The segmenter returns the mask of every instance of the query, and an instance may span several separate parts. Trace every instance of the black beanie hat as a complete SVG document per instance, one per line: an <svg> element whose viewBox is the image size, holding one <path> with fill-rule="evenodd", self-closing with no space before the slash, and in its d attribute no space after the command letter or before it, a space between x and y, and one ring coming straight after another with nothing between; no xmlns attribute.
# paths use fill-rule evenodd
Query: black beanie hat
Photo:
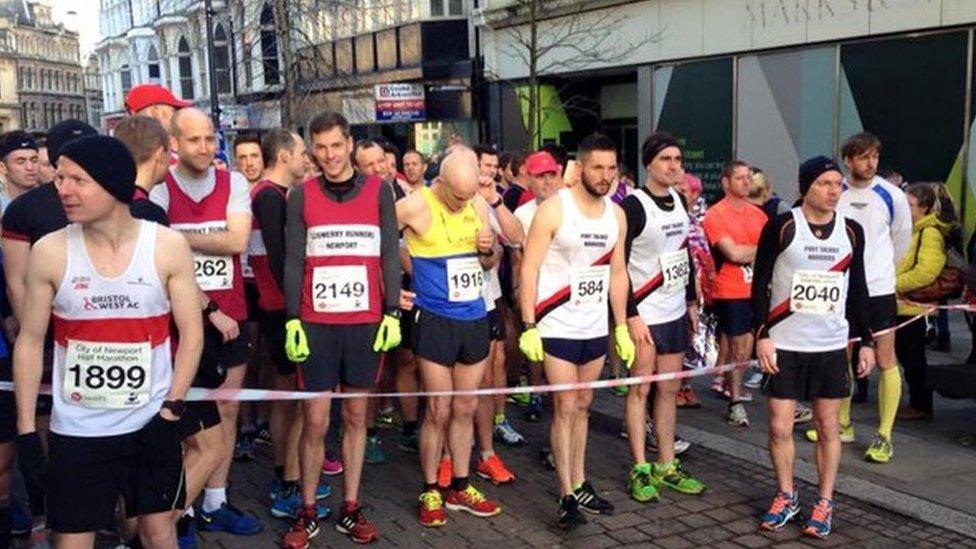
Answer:
<svg viewBox="0 0 976 549"><path fill-rule="evenodd" d="M805 161L800 165L798 177L800 197L802 199L814 181L823 174L829 171L836 171L840 173L840 169L834 161L824 156L816 156Z"/></svg>
<svg viewBox="0 0 976 549"><path fill-rule="evenodd" d="M653 161L655 157L668 147L676 147L680 148L678 141L671 135L665 132L654 132L644 142L642 146L641 155L642 166L647 167Z"/></svg>
<svg viewBox="0 0 976 549"><path fill-rule="evenodd" d="M7 155L14 151L27 149L37 151L38 147L36 140L29 134L20 130L14 130L9 132L5 133L0 136L0 160L4 159Z"/></svg>
<svg viewBox="0 0 976 549"><path fill-rule="evenodd" d="M127 147L120 141L113 137L96 135L82 137L68 142L61 150L61 156L71 159L87 172L89 176L122 203L131 203L135 189L136 167L132 156Z"/></svg>
<svg viewBox="0 0 976 549"><path fill-rule="evenodd" d="M47 133L46 140L49 162L56 167L58 159L62 153L63 148L68 142L81 137L98 134L97 130L85 122L75 119L67 119L51 127Z"/></svg>

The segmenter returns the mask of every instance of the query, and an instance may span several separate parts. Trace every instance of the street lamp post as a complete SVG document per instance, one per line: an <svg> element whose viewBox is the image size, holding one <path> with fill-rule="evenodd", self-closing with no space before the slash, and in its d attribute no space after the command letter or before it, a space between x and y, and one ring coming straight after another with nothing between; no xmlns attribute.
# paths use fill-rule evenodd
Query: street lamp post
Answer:
<svg viewBox="0 0 976 549"><path fill-rule="evenodd" d="M208 63L208 71L210 94L211 117L216 128L220 128L220 111L217 84L217 77L215 67L215 49L213 29L213 15L212 0L204 0L207 47Z"/></svg>

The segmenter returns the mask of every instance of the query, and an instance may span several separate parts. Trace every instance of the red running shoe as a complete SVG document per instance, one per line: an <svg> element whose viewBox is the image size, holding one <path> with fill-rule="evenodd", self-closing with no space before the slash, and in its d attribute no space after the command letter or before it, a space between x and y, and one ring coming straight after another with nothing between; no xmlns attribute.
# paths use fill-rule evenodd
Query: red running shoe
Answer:
<svg viewBox="0 0 976 549"><path fill-rule="evenodd" d="M440 492L435 489L431 489L422 493L419 498L419 519L421 524L426 527L436 527L443 526L446 522L446 514L443 505L443 499Z"/></svg>
<svg viewBox="0 0 976 549"><path fill-rule="evenodd" d="M378 529L367 519L360 506L356 503L344 502L340 509L335 527L338 532L348 535L354 542L362 544L369 543L378 539L379 535Z"/></svg>
<svg viewBox="0 0 976 549"><path fill-rule="evenodd" d="M489 500L471 484L464 490L448 490L445 504L448 509L454 511L464 511L476 516L483 517L489 517L497 515L501 512L501 507Z"/></svg>

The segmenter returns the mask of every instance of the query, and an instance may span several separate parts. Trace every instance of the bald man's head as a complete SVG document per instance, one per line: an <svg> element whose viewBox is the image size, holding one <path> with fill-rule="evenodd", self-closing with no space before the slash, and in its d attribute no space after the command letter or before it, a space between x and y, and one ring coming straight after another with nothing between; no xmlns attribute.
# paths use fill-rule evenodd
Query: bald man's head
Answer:
<svg viewBox="0 0 976 549"><path fill-rule="evenodd" d="M443 183L450 188L451 192L459 198L471 199L476 193L479 186L479 168L476 154L469 147L457 146L443 160L440 167L440 177Z"/></svg>
<svg viewBox="0 0 976 549"><path fill-rule="evenodd" d="M171 121L171 146L178 155L180 167L192 174L203 174L210 168L217 151L217 140L212 119L202 111L196 108L184 108L175 112Z"/></svg>

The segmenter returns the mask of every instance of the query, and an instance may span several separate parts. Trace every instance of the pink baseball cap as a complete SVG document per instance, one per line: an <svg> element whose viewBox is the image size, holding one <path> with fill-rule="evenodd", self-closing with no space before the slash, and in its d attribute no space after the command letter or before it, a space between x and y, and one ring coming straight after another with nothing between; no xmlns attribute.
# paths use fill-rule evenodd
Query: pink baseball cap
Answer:
<svg viewBox="0 0 976 549"><path fill-rule="evenodd" d="M527 158L524 164L526 171L529 175L534 176L550 172L554 173L558 175L562 171L561 167L549 153L544 151L540 151L532 154Z"/></svg>

